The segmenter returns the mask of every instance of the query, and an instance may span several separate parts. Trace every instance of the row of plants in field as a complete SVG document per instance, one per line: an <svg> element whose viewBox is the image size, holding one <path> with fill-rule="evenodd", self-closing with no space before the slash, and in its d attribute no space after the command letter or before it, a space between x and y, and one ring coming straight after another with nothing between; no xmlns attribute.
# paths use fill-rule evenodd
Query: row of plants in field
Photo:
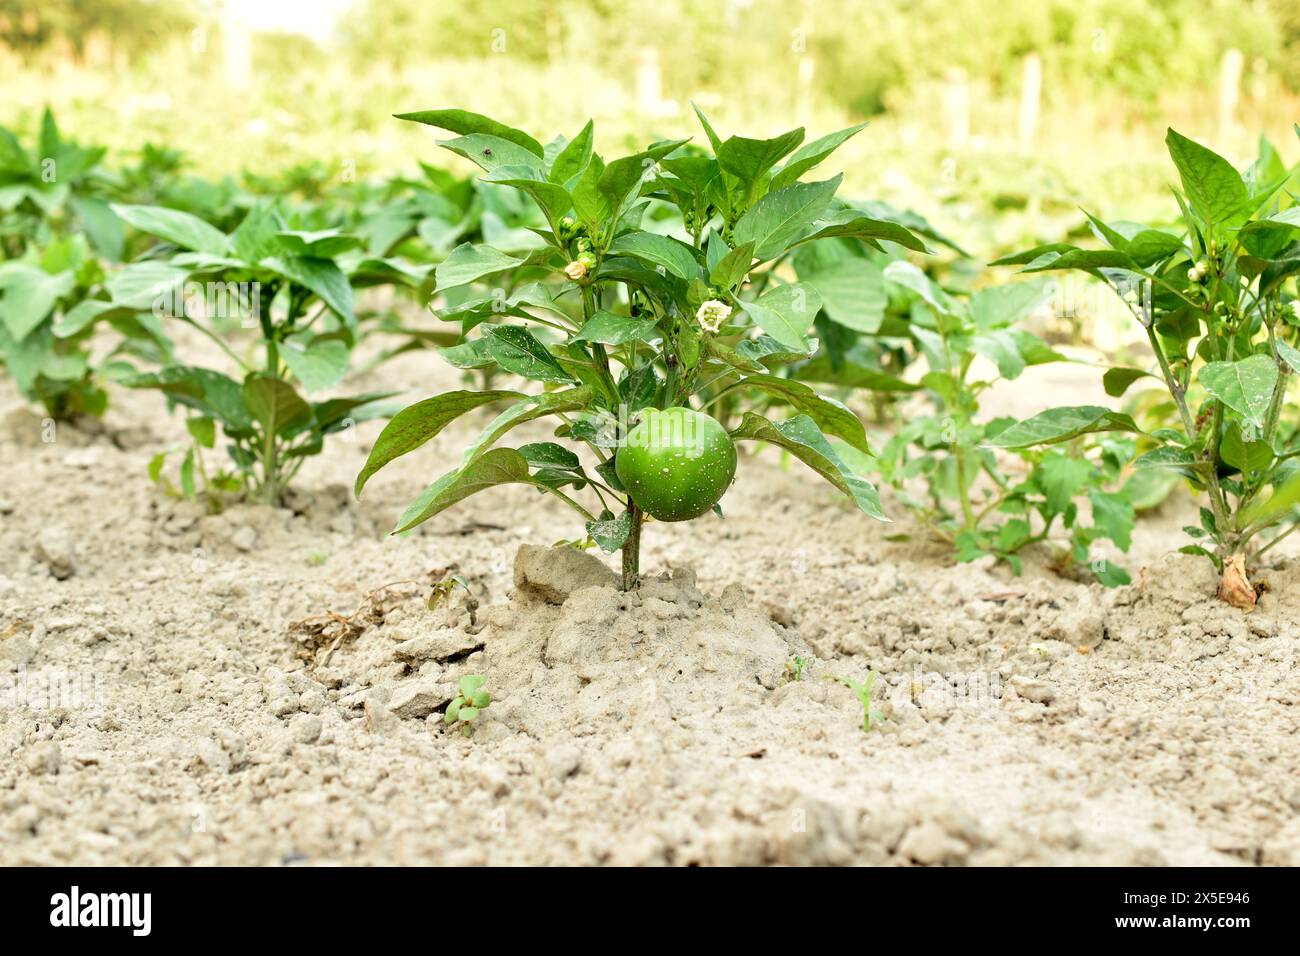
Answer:
<svg viewBox="0 0 1300 956"><path fill-rule="evenodd" d="M1254 604L1246 564L1295 526L1300 480L1294 472L1296 419L1285 403L1290 372L1298 369L1293 263L1300 263L1290 175L1269 146L1243 176L1222 158L1170 131L1170 151L1181 178L1178 225L1090 221L1096 245L1050 245L999 260L1029 273L1075 268L1114 288L1149 337L1150 361L1106 369L1103 383L1125 408L1059 408L1020 422L981 414L982 394L1033 366L1072 360L1029 329L1052 291L1042 278L972 273L965 251L917 215L841 195L839 177L818 178L818 167L861 126L806 141L802 128L768 139L720 136L701 112L701 141L670 140L607 161L596 149L594 127L548 141L462 109L402 115L450 134L440 145L481 168L466 179L426 165L418 177L330 186L327 169L308 163L281 179L208 182L185 175L179 153L147 146L135 162L108 170L102 152L64 140L48 113L33 147L0 130L0 356L21 392L56 418L103 414L109 386L155 390L185 415L190 445L155 457L150 473L170 490L217 507L234 495L278 503L305 459L323 451L328 436L368 418L389 418L355 484L358 495L377 470L435 438L450 422L478 407L498 411L457 462L410 503L394 530L407 531L472 495L501 484L527 484L578 513L577 545L622 552L625 586L635 584L646 521L716 520L736 470L738 444L767 443L806 466L870 519L886 520L879 483L961 562L991 555L1018 569L1027 547L1046 547L1060 572L1090 574L1109 586L1130 580L1097 544L1128 550L1136 515L1184 480L1207 504L1189 546L1223 571L1225 600ZM465 386L402 407L394 393L347 390L359 345L371 367L407 350L430 350L464 373ZM514 427L547 417L554 440L505 445ZM187 356L198 336L220 351L220 368ZM412 320L427 303L437 318Z"/></svg>

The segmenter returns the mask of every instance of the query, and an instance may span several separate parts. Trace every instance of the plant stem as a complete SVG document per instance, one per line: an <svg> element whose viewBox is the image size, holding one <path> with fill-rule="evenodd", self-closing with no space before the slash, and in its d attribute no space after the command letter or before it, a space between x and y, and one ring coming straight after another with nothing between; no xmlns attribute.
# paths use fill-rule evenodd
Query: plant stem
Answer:
<svg viewBox="0 0 1300 956"><path fill-rule="evenodd" d="M1300 523L1296 523L1263 546L1256 554L1256 558L1262 555L1295 531L1300 527Z"/></svg>
<svg viewBox="0 0 1300 956"><path fill-rule="evenodd" d="M230 358L246 373L250 370L249 366L233 352L221 338L211 331L189 317L182 317L182 320L210 339Z"/></svg>
<svg viewBox="0 0 1300 956"><path fill-rule="evenodd" d="M1143 323L1150 345L1156 357L1168 389L1174 398L1189 441L1194 441L1197 433L1194 420L1186 401L1184 388L1179 380L1175 377L1154 329L1154 321L1149 324ZM1226 502L1222 498L1222 492L1219 485L1215 461L1211 460L1206 480L1216 521L1216 526L1221 532L1228 527Z"/></svg>
<svg viewBox="0 0 1300 956"><path fill-rule="evenodd" d="M639 575L640 539L643 520L643 514L640 508L629 498L628 505L628 511L631 516L631 528L627 539L622 549L622 589L626 591L631 590L637 585Z"/></svg>

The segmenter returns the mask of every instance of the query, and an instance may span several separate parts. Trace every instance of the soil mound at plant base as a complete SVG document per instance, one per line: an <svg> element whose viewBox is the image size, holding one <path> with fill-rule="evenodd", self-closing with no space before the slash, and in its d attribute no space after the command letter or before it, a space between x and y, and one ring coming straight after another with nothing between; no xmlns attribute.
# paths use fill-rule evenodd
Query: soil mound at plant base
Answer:
<svg viewBox="0 0 1300 956"><path fill-rule="evenodd" d="M751 604L737 584L713 598L697 588L694 572L684 568L643 580L633 592L619 590L615 574L596 557L567 547L548 549L525 545L517 553L514 569L515 590L509 602L489 607L474 625L453 616L450 624L387 647L387 655L362 652L356 663L371 671L358 677L381 688L375 701L397 717L435 720L455 693L457 679L468 673L484 674L495 700L476 728L475 739L492 742L519 732L541 741L669 725L685 715L735 715L745 725L782 682L788 660L811 654L801 640ZM383 681L395 669L407 671L396 682Z"/></svg>
<svg viewBox="0 0 1300 956"><path fill-rule="evenodd" d="M488 610L481 670L507 696L492 707L491 718L507 728L541 738L567 733L590 733L599 728L660 725L681 715L754 710L781 681L788 660L809 652L795 634L773 623L766 613L750 605L741 587L733 585L716 598L700 592L693 572L684 568L644 580L630 593L616 589L612 573L594 556L565 548L550 551L526 546L519 551L514 569L517 589L511 602Z"/></svg>

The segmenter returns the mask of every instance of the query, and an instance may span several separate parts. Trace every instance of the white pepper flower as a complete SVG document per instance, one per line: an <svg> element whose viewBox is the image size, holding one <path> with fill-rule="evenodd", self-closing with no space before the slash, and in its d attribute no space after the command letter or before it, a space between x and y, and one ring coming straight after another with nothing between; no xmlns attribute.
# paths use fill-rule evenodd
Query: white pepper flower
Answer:
<svg viewBox="0 0 1300 956"><path fill-rule="evenodd" d="M709 333L717 333L722 325L731 314L732 308L720 300L709 300L702 303L697 311L696 318L700 326Z"/></svg>

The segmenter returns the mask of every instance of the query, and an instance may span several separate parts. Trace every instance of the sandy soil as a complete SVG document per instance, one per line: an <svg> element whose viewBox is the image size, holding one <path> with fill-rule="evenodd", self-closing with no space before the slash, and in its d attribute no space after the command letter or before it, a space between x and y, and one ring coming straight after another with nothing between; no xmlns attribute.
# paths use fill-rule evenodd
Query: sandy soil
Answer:
<svg viewBox="0 0 1300 956"><path fill-rule="evenodd" d="M953 568L945 551L915 538L889 541L910 523L878 524L847 508L828 487L768 455L744 458L723 519L646 527L643 566L652 577L633 595L615 591L613 574L590 556L539 549L580 532L564 506L519 487L486 492L399 540L385 533L407 500L451 460L488 413L471 417L374 478L360 503L348 491L380 424L361 426L303 469L291 509L238 505L217 516L164 496L145 477L147 459L183 433L155 394L125 394L96 433L64 427L43 443L40 423L1 382L0 411L0 864L762 864L1300 864L1299 679L1300 560L1280 546L1259 609L1247 615L1217 602L1209 563L1174 553L1190 502L1177 499L1140 523L1130 561L1136 584L1113 592L1061 578L1033 559L1021 578L987 562ZM445 728L440 714L463 673L485 674L495 699L472 738ZM407 385L411 401L455 380L430 357L407 355L357 387ZM428 611L429 581L453 567L470 582L474 597ZM859 701L832 677L862 678L874 667L880 722L864 733ZM1027 381L1019 395L1055 400L1061 381ZM809 660L802 680L789 680L788 661Z"/></svg>

